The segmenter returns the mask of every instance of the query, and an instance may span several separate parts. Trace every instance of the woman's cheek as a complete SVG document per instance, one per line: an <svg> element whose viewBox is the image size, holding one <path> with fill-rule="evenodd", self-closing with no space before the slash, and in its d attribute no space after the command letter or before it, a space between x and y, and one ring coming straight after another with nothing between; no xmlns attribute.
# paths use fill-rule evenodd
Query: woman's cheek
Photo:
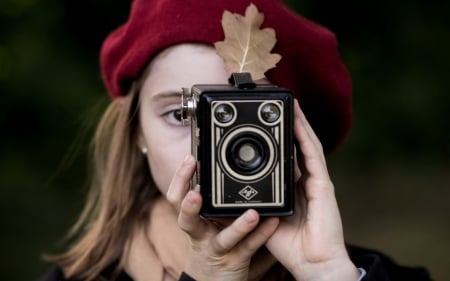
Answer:
<svg viewBox="0 0 450 281"><path fill-rule="evenodd" d="M169 187L171 181L176 170L186 155L186 154L190 153L190 138L188 143L184 138L182 140L176 141L166 141L165 144L161 145L159 149L151 150L151 152L148 156L149 164L152 176L155 183L162 194L166 194Z"/></svg>

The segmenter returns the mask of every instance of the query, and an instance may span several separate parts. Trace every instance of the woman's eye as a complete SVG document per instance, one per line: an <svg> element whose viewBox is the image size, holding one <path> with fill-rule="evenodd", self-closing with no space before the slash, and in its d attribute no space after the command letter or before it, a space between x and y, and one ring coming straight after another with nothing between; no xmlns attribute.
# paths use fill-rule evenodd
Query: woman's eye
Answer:
<svg viewBox="0 0 450 281"><path fill-rule="evenodd" d="M183 124L181 116L181 110L179 109L175 109L169 111L164 114L165 119L166 119L169 124L178 126L182 126Z"/></svg>

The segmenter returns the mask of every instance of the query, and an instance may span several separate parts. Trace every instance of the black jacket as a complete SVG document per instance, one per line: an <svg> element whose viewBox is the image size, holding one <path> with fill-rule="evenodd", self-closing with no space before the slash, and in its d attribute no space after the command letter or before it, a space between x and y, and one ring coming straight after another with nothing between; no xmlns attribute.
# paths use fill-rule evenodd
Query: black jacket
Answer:
<svg viewBox="0 0 450 281"><path fill-rule="evenodd" d="M348 246L348 251L351 259L357 267L365 269L367 273L363 280L364 281L402 281L406 280L411 281L427 281L432 280L427 270L421 267L407 267L399 265L386 255L380 252L353 246ZM60 268L54 267L39 279L36 281L77 281L65 279ZM114 281L134 281L125 272L121 272L117 278ZM106 269L102 274L105 280L112 281L108 276L110 275L112 269ZM180 281L189 281L194 280L186 275L180 276ZM291 275L286 281L294 280ZM355 280L348 280L351 281L357 281Z"/></svg>

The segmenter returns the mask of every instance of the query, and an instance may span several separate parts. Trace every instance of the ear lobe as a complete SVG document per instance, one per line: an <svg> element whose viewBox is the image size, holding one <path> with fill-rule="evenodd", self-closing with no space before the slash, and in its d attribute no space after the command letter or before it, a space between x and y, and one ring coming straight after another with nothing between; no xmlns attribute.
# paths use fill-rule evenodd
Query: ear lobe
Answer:
<svg viewBox="0 0 450 281"><path fill-rule="evenodd" d="M146 154L147 150L147 146L143 135L142 128L139 126L137 130L136 137L136 144L138 147L143 153L144 154Z"/></svg>
<svg viewBox="0 0 450 281"><path fill-rule="evenodd" d="M135 140L137 148L144 154L146 154L148 149L140 123L137 127L135 135ZM132 101L126 100L130 98L129 96L122 96L117 98L116 97L117 103L117 104L120 108L120 110L128 110L124 107L130 106L128 103Z"/></svg>
<svg viewBox="0 0 450 281"><path fill-rule="evenodd" d="M147 144L146 146L145 140L143 136L142 130L139 126L137 133L136 143L138 147L138 148L142 153L142 154L146 155L148 151Z"/></svg>

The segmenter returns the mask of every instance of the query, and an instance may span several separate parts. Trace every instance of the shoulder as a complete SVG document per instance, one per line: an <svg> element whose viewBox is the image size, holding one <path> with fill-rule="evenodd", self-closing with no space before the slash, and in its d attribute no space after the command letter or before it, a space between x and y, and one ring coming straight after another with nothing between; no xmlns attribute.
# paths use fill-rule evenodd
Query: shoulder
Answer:
<svg viewBox="0 0 450 281"><path fill-rule="evenodd" d="M419 281L427 281L432 280L427 270L422 267L408 267L397 264L392 258L381 252L351 245L347 247L350 257L355 265L366 270L367 274L363 280L379 280L394 281L398 280Z"/></svg>

